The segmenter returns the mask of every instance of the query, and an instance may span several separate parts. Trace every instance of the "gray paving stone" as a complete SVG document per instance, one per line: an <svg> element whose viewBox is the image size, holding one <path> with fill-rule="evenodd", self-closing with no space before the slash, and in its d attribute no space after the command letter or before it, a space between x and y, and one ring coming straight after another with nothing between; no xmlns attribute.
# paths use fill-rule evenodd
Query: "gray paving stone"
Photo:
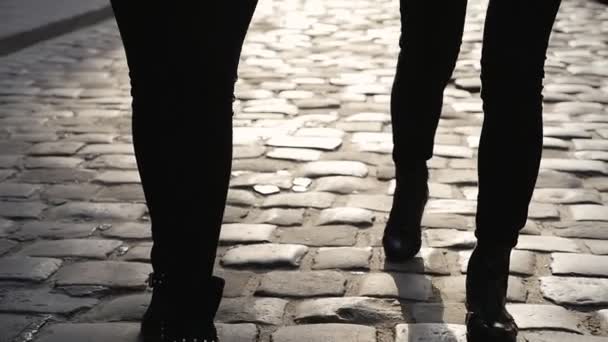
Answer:
<svg viewBox="0 0 608 342"><path fill-rule="evenodd" d="M469 229L470 223L468 218L462 215L450 214L425 213L421 223L423 227L432 228L440 228L452 229L465 230Z"/></svg>
<svg viewBox="0 0 608 342"><path fill-rule="evenodd" d="M56 274L57 279L56 284L60 286L85 285L98 285L113 288L140 289L146 288L146 281L151 270L151 266L149 264L133 262L109 261L85 261L64 266Z"/></svg>
<svg viewBox="0 0 608 342"><path fill-rule="evenodd" d="M218 334L219 341L234 342L254 342L258 340L258 330L255 324L247 323L233 324L215 323Z"/></svg>
<svg viewBox="0 0 608 342"><path fill-rule="evenodd" d="M41 197L42 197L50 201L60 201L65 199L69 200L84 201L94 198L101 188L101 187L97 185L87 184L58 184L49 186L42 192Z"/></svg>
<svg viewBox="0 0 608 342"><path fill-rule="evenodd" d="M441 247L464 248L470 248L474 247L476 243L476 239L473 232L469 231L462 231L454 229L431 229L423 231L424 237L429 247Z"/></svg>
<svg viewBox="0 0 608 342"><path fill-rule="evenodd" d="M561 171L572 172L591 173L604 174L608 174L608 168L605 163L600 161L584 160L568 159L550 158L546 158L541 161L541 168L546 169Z"/></svg>
<svg viewBox="0 0 608 342"><path fill-rule="evenodd" d="M100 155L87 163L87 167L93 169L137 169L136 159L135 159L134 155L124 154L103 154L105 155Z"/></svg>
<svg viewBox="0 0 608 342"><path fill-rule="evenodd" d="M55 257L60 258L69 257L84 258L105 259L115 250L122 245L122 241L105 239L66 239L62 240L56 240L38 241L23 248L19 251L19 254L37 257Z"/></svg>
<svg viewBox="0 0 608 342"><path fill-rule="evenodd" d="M334 150L339 147L342 143L342 139L333 137L307 137L285 136L275 136L266 141L266 143L269 146L279 147L302 148L308 148L324 150Z"/></svg>
<svg viewBox="0 0 608 342"><path fill-rule="evenodd" d="M31 240L38 238L48 238L52 239L65 238L81 238L91 236L96 228L96 224L86 223L70 223L50 221L27 221L16 231L9 236L14 239L22 241Z"/></svg>
<svg viewBox="0 0 608 342"><path fill-rule="evenodd" d="M358 161L324 160L320 161L310 162L302 166L299 172L306 177L318 177L339 175L344 176L366 177L368 173L368 169L366 165Z"/></svg>
<svg viewBox="0 0 608 342"><path fill-rule="evenodd" d="M233 159L256 158L261 157L266 151L265 147L259 145L243 146L238 145L233 147Z"/></svg>
<svg viewBox="0 0 608 342"><path fill-rule="evenodd" d="M606 305L608 302L608 279L585 278L575 277L554 277L547 276L540 277L541 291L544 297L558 304L563 305L571 304L572 305Z"/></svg>
<svg viewBox="0 0 608 342"><path fill-rule="evenodd" d="M576 150L602 151L608 150L608 140L604 139L573 139L572 141Z"/></svg>
<svg viewBox="0 0 608 342"><path fill-rule="evenodd" d="M0 168L14 168L18 166L22 157L21 155L0 155Z"/></svg>
<svg viewBox="0 0 608 342"><path fill-rule="evenodd" d="M232 171L247 171L263 173L272 173L286 170L292 168L293 164L292 162L284 160L270 159L237 159L232 162Z"/></svg>
<svg viewBox="0 0 608 342"><path fill-rule="evenodd" d="M560 219L560 214L556 205L552 204L530 202L528 216L531 219L541 219L545 220L552 219Z"/></svg>
<svg viewBox="0 0 608 342"><path fill-rule="evenodd" d="M78 182L85 183L89 181L97 174L91 170L68 168L54 168L52 169L33 169L24 171L20 173L17 179L18 181L26 183L40 183L47 184L70 183Z"/></svg>
<svg viewBox="0 0 608 342"><path fill-rule="evenodd" d="M585 244L593 254L600 255L608 255L608 241L602 240L585 240L584 242Z"/></svg>
<svg viewBox="0 0 608 342"><path fill-rule="evenodd" d="M470 148L462 146L450 145L446 145L436 144L434 147L434 155L450 158L464 158L468 159L473 157L473 152Z"/></svg>
<svg viewBox="0 0 608 342"><path fill-rule="evenodd" d="M277 225L282 226L287 226L300 225L304 222L304 217L305 209L290 209L272 208L263 211L255 220L256 223L264 223Z"/></svg>
<svg viewBox="0 0 608 342"><path fill-rule="evenodd" d="M322 210L319 216L317 223L318 225L335 224L339 224L370 225L374 222L375 216L372 211L360 208L342 207L331 208Z"/></svg>
<svg viewBox="0 0 608 342"><path fill-rule="evenodd" d="M221 259L222 265L227 266L264 265L269 266L277 265L298 266L302 258L308 252L308 247L303 245L291 244L253 244L251 245L234 247L228 250Z"/></svg>
<svg viewBox="0 0 608 342"><path fill-rule="evenodd" d="M33 290L27 289L17 289L12 291L7 295L0 299L0 311L18 313L44 313L69 314L78 310L87 309L92 307L97 304L98 300L91 298L77 298L58 293L51 292L47 289L37 289Z"/></svg>
<svg viewBox="0 0 608 342"><path fill-rule="evenodd" d="M5 197L22 199L26 199L30 197L40 190L40 186L28 184L18 183L0 183L0 197Z"/></svg>
<svg viewBox="0 0 608 342"><path fill-rule="evenodd" d="M351 207L355 207L377 211L385 212L389 212L392 205L393 196L381 195L364 195L355 194L347 196L347 202L346 206Z"/></svg>
<svg viewBox="0 0 608 342"><path fill-rule="evenodd" d="M439 289L439 293L444 302L448 303L457 302L464 302L466 298L465 294L466 292L465 286L466 276L447 276L445 277L436 277L432 280L435 288ZM520 277L509 276L508 280L507 299L508 302L525 302L527 297L527 291Z"/></svg>
<svg viewBox="0 0 608 342"><path fill-rule="evenodd" d="M138 323L59 323L45 326L36 341L43 342L87 341L96 342L112 341L121 342L133 342L138 341L138 337L140 332L140 327Z"/></svg>
<svg viewBox="0 0 608 342"><path fill-rule="evenodd" d="M249 294L250 290L250 282L255 278L257 282L257 277L254 277L255 273L246 271L234 271L223 269L216 267L214 270L214 275L221 277L225 279L225 284L223 294L224 297L241 297Z"/></svg>
<svg viewBox="0 0 608 342"><path fill-rule="evenodd" d="M397 300L387 299L381 299L365 297L341 297L337 298L328 298L308 299L297 303L295 307L294 321L299 324L312 323L347 323L371 325L372 324L386 324L391 322L402 321L404 317L401 306Z"/></svg>
<svg viewBox="0 0 608 342"><path fill-rule="evenodd" d="M608 177L590 177L585 180L585 183L589 185L587 187L594 188L599 191L607 191L608 189Z"/></svg>
<svg viewBox="0 0 608 342"><path fill-rule="evenodd" d="M133 183L134 184L122 184L107 186L103 187L96 195L93 199L93 201L98 202L137 202L141 203L145 202L145 197L141 185Z"/></svg>
<svg viewBox="0 0 608 342"><path fill-rule="evenodd" d="M568 173L552 170L542 170L541 168L538 178L536 186L537 189L546 188L578 188L582 187L582 181L575 176Z"/></svg>
<svg viewBox="0 0 608 342"><path fill-rule="evenodd" d="M591 276L608 277L608 256L604 256L585 254L559 253L552 253L552 257L551 270L554 275L570 275Z"/></svg>
<svg viewBox="0 0 608 342"><path fill-rule="evenodd" d="M110 171L104 171L98 174L92 181L104 185L110 185L123 184L136 183L136 184L141 182L140 177L138 171L108 170Z"/></svg>
<svg viewBox="0 0 608 342"><path fill-rule="evenodd" d="M305 136L328 137L333 137L342 138L345 134L343 131L335 128L323 127L304 127L297 130L294 135L297 136Z"/></svg>
<svg viewBox="0 0 608 342"><path fill-rule="evenodd" d="M45 280L58 270L62 263L62 261L58 259L46 258L36 258L20 256L11 256L0 258L0 279L5 280L35 281L37 282Z"/></svg>
<svg viewBox="0 0 608 342"><path fill-rule="evenodd" d="M75 153L86 144L79 142L58 141L56 142L44 142L34 145L29 149L28 154L33 155L53 155L58 156L65 155L67 156L75 154Z"/></svg>
<svg viewBox="0 0 608 342"><path fill-rule="evenodd" d="M464 184L473 185L477 184L477 174L475 170L457 169L441 169L430 171L430 180L438 183L451 184Z"/></svg>
<svg viewBox="0 0 608 342"><path fill-rule="evenodd" d="M110 238L127 239L144 239L151 238L151 229L150 224L146 224L134 222L126 222L122 223L112 224L110 228L101 232L102 236Z"/></svg>
<svg viewBox="0 0 608 342"><path fill-rule="evenodd" d="M14 175L16 172L13 170L0 170L0 181L3 181Z"/></svg>
<svg viewBox="0 0 608 342"><path fill-rule="evenodd" d="M310 192L308 193L289 193L273 195L266 198L261 206L262 208L275 207L309 207L323 209L330 207L336 199L335 195L324 192Z"/></svg>
<svg viewBox="0 0 608 342"><path fill-rule="evenodd" d="M580 205L573 205L569 207L571 213L574 220L581 221L608 221L608 206L588 204L582 204Z"/></svg>
<svg viewBox="0 0 608 342"><path fill-rule="evenodd" d="M598 310L596 313L599 320L602 328L604 329L608 328L608 309L604 309L602 310Z"/></svg>
<svg viewBox="0 0 608 342"><path fill-rule="evenodd" d="M260 324L277 325L283 324L283 319L285 308L288 302L286 299L274 298L238 297L240 298L223 298L215 318L217 321L225 323L239 323L244 322Z"/></svg>
<svg viewBox="0 0 608 342"><path fill-rule="evenodd" d="M565 204L588 203L596 203L600 204L602 203L600 195L598 191L587 189L535 189L533 200L540 202Z"/></svg>
<svg viewBox="0 0 608 342"><path fill-rule="evenodd" d="M230 184L233 187L251 187L258 184L271 185L275 185L282 189L287 189L291 188L293 176L287 174L283 174L271 173L265 172L267 173L249 173L240 175L235 177L231 179Z"/></svg>
<svg viewBox="0 0 608 342"><path fill-rule="evenodd" d="M275 194L280 192L280 188L274 185L254 185L253 187L254 191L260 194L264 195L268 195Z"/></svg>
<svg viewBox="0 0 608 342"><path fill-rule="evenodd" d="M465 323L466 309L464 303L415 303L410 305L407 309L414 322L435 323L444 323L463 324Z"/></svg>
<svg viewBox="0 0 608 342"><path fill-rule="evenodd" d="M608 338L606 337L583 335L571 333L548 331L543 331L541 332L527 332L521 335L525 336L527 342L608 342Z"/></svg>
<svg viewBox="0 0 608 342"><path fill-rule="evenodd" d="M303 297L326 296L342 296L345 292L346 279L342 273L334 271L275 271L264 274L261 278L260 283L254 294L261 296L284 297Z"/></svg>
<svg viewBox="0 0 608 342"><path fill-rule="evenodd" d="M100 303L89 311L79 317L79 321L84 322L109 322L132 321L136 321L141 319L149 304L151 293L141 293L139 294L135 294L120 296Z"/></svg>
<svg viewBox="0 0 608 342"><path fill-rule="evenodd" d="M608 223L599 221L564 221L552 224L551 226L555 228L555 234L564 237L599 239L608 239Z"/></svg>
<svg viewBox="0 0 608 342"><path fill-rule="evenodd" d="M133 144L119 144L116 143L112 144L88 144L77 152L81 155L92 155L115 154L122 154L133 155L134 153Z"/></svg>
<svg viewBox="0 0 608 342"><path fill-rule="evenodd" d="M574 253L581 252L580 248L574 240L560 237L548 236L537 236L521 235L518 240L518 243L515 248L525 250L545 252L569 252Z"/></svg>
<svg viewBox="0 0 608 342"><path fill-rule="evenodd" d="M358 177L338 176L332 176L328 177L322 177L315 180L315 191L328 192L343 194L350 194L354 192L360 192L369 190L375 187L374 182L367 178L363 179Z"/></svg>
<svg viewBox="0 0 608 342"><path fill-rule="evenodd" d="M152 243L142 243L128 249L127 253L123 256L125 261L133 261L150 262L151 255Z"/></svg>
<svg viewBox="0 0 608 342"><path fill-rule="evenodd" d="M582 332L579 327L579 318L571 312L564 308L556 305L534 304L507 304L507 309L513 316L517 325L523 330L532 329L552 329L576 332Z"/></svg>
<svg viewBox="0 0 608 342"><path fill-rule="evenodd" d="M381 270L414 273L423 273L441 275L445 275L450 274L449 265L444 253L441 249L436 248L422 247L415 257L409 260L401 262L393 262L386 260L384 249L380 247L380 261L382 265Z"/></svg>
<svg viewBox="0 0 608 342"><path fill-rule="evenodd" d="M336 226L302 227L285 228L277 230L276 233L277 239L282 243L292 243L301 244L309 246L353 246L356 242L357 228L351 226L341 225Z"/></svg>
<svg viewBox="0 0 608 342"><path fill-rule="evenodd" d="M301 148L276 148L266 154L268 158L280 159L298 161L302 162L313 161L317 161L321 156L322 152L318 150L309 149Z"/></svg>
<svg viewBox="0 0 608 342"><path fill-rule="evenodd" d="M274 332L271 337L273 342L298 342L302 341L302 336L306 336L307 342L345 341L360 342L376 342L376 329L368 326L351 324L329 323L321 324L285 326L281 327Z"/></svg>
<svg viewBox="0 0 608 342"><path fill-rule="evenodd" d="M519 275L530 276L535 274L536 258L535 254L533 252L521 250L512 250L511 254L510 265L510 273ZM467 273L468 264L472 251L459 251L459 257L460 269L462 273Z"/></svg>
<svg viewBox="0 0 608 342"><path fill-rule="evenodd" d="M465 200L451 199L432 199L428 201L428 202L425 210L429 213L457 214L470 215L475 214L476 210L476 201Z"/></svg>
<svg viewBox="0 0 608 342"><path fill-rule="evenodd" d="M147 211L147 207L143 204L123 203L100 203L78 202L71 202L52 208L47 211L47 217L53 219L86 218L101 220L138 220Z"/></svg>
<svg viewBox="0 0 608 342"><path fill-rule="evenodd" d="M5 254L18 245L18 243L14 241L6 239L0 239L0 256Z"/></svg>
<svg viewBox="0 0 608 342"><path fill-rule="evenodd" d="M365 269L369 268L369 264L372 253L372 247L323 247L318 249L317 253L314 257L312 268L315 269Z"/></svg>
<svg viewBox="0 0 608 342"><path fill-rule="evenodd" d="M424 275L401 273L366 273L360 280L357 295L361 296L397 298L422 301L428 300L432 295L430 278Z"/></svg>
<svg viewBox="0 0 608 342"><path fill-rule="evenodd" d="M40 217L42 213L47 207L46 205L40 202L16 202L0 201L0 215L6 218L25 219L36 219Z"/></svg>
<svg viewBox="0 0 608 342"><path fill-rule="evenodd" d="M34 329L38 326L45 322L45 319L39 317L26 315L8 314L0 314L0 341L6 342L10 342L15 340L23 333L31 329Z"/></svg>
<svg viewBox="0 0 608 342"><path fill-rule="evenodd" d="M254 206L256 202L256 196L251 192L246 190L236 189L230 189L228 193L227 202L229 204L240 206Z"/></svg>
<svg viewBox="0 0 608 342"><path fill-rule="evenodd" d="M466 326L459 324L422 323L418 323L414 324L398 324L395 328L395 342L429 341L456 342L466 342Z"/></svg>
<svg viewBox="0 0 608 342"><path fill-rule="evenodd" d="M275 225L263 224L240 224L237 223L233 224L223 224L220 233L220 242L228 244L270 242L276 227Z"/></svg>

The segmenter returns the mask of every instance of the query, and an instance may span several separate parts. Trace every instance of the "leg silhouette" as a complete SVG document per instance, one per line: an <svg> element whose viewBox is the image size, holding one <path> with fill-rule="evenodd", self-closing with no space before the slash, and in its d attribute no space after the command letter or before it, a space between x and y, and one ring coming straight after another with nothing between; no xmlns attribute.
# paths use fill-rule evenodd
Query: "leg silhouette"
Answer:
<svg viewBox="0 0 608 342"><path fill-rule="evenodd" d="M256 5L256 0L240 1L202 2L167 4L149 3L141 4L130 1L111 1L127 57L133 102L132 130L136 159L151 220L153 240L151 259L154 273L151 277L151 284L154 288L152 300L141 326L145 341L172 341L217 340L213 319L221 298L224 280L212 274L229 182L232 153L232 102L241 47Z"/></svg>
<svg viewBox="0 0 608 342"><path fill-rule="evenodd" d="M525 226L528 214L528 209L538 174L542 151L542 85L544 74L544 64L551 31L561 0L536 1L516 0L490 0L486 18L481 65L482 95L484 115L478 158L479 191L475 233L478 243L469 261L467 281L467 324L469 341L516 341L517 327L512 318L505 308L511 250L517 244L519 231Z"/></svg>
<svg viewBox="0 0 608 342"><path fill-rule="evenodd" d="M434 136L436 131L443 103L443 92L452 74L460 50L467 4L466 0L437 1L419 0L401 0L401 23L400 52L391 97L391 109L394 149L393 158L396 169L396 187L391 212L384 232L383 245L387 258L397 261L411 258L419 251L421 243L420 221L428 196L428 173L426 161L432 157Z"/></svg>

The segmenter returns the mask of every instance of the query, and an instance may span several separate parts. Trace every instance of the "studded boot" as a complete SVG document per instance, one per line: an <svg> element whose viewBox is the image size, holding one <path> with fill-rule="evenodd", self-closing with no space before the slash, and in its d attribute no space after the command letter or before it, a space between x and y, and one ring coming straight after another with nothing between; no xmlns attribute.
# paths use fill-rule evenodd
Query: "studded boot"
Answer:
<svg viewBox="0 0 608 342"><path fill-rule="evenodd" d="M148 280L149 286L153 288L152 298L149 306L143 317L141 325L141 333L144 342L219 342L216 329L213 321L222 297L225 280L213 275L208 284L192 284L192 279L175 279L163 273L151 273Z"/></svg>
<svg viewBox="0 0 608 342"><path fill-rule="evenodd" d="M428 180L428 170L426 162L406 170L397 170L396 179L396 186L394 194L392 208L384 232L382 242L387 260L392 261L404 261L413 258L419 251L421 247L421 222L424 209L429 197Z"/></svg>
<svg viewBox="0 0 608 342"><path fill-rule="evenodd" d="M472 254L468 264L466 283L466 304L467 312L466 316L467 336L467 342L517 342L518 327L513 318L506 309L506 302L511 248L495 246L483 246L478 244Z"/></svg>

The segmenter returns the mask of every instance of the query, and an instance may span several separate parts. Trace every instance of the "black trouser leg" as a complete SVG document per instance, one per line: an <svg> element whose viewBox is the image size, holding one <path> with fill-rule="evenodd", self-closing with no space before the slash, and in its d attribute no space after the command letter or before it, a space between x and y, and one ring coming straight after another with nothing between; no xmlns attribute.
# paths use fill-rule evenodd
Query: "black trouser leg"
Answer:
<svg viewBox="0 0 608 342"><path fill-rule="evenodd" d="M401 0L401 35L399 44L401 49L399 55L397 69L392 90L391 109L394 149L393 156L397 171L430 159L433 153L433 143L443 103L443 91L452 74L460 49L464 24L467 0L440 1L436 0Z"/></svg>
<svg viewBox="0 0 608 342"><path fill-rule="evenodd" d="M508 245L512 247L517 244L519 231L526 223L529 205L538 174L542 151L542 86L544 64L551 30L561 0L490 0L485 23L482 57L482 88L481 95L484 102L484 121L481 136L478 159L479 189L476 223L476 235L480 243Z"/></svg>
<svg viewBox="0 0 608 342"><path fill-rule="evenodd" d="M256 0L163 4L113 0L112 4L126 53L130 72L133 102L133 135L135 154L151 219L154 244L151 257L154 270L176 275L208 279L212 273L229 181L232 152L232 101L241 47L256 5Z"/></svg>

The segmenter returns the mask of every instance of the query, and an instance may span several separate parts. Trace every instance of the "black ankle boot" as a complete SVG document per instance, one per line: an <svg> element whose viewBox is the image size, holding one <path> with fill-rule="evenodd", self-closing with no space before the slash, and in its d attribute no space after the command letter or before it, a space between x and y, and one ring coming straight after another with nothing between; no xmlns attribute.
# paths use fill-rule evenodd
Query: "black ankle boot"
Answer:
<svg viewBox="0 0 608 342"><path fill-rule="evenodd" d="M404 261L413 258L419 251L421 247L421 222L424 209L429 197L428 180L428 169L425 163L406 170L397 170L396 179L396 186L393 198L393 205L384 231L384 235L382 241L386 257L388 261Z"/></svg>
<svg viewBox="0 0 608 342"><path fill-rule="evenodd" d="M517 342L518 328L513 318L505 308L508 282L511 248L492 246L483 246L478 245L472 254L468 264L466 283L466 304L467 312L466 316L467 336L467 342L484 342L488 341L499 342Z"/></svg>
<svg viewBox="0 0 608 342"><path fill-rule="evenodd" d="M143 317L141 325L141 332L144 342L219 342L216 329L213 321L222 297L225 280L213 275L208 284L192 284L193 279L175 279L165 274L151 273L148 281L153 290L152 298L149 306Z"/></svg>

